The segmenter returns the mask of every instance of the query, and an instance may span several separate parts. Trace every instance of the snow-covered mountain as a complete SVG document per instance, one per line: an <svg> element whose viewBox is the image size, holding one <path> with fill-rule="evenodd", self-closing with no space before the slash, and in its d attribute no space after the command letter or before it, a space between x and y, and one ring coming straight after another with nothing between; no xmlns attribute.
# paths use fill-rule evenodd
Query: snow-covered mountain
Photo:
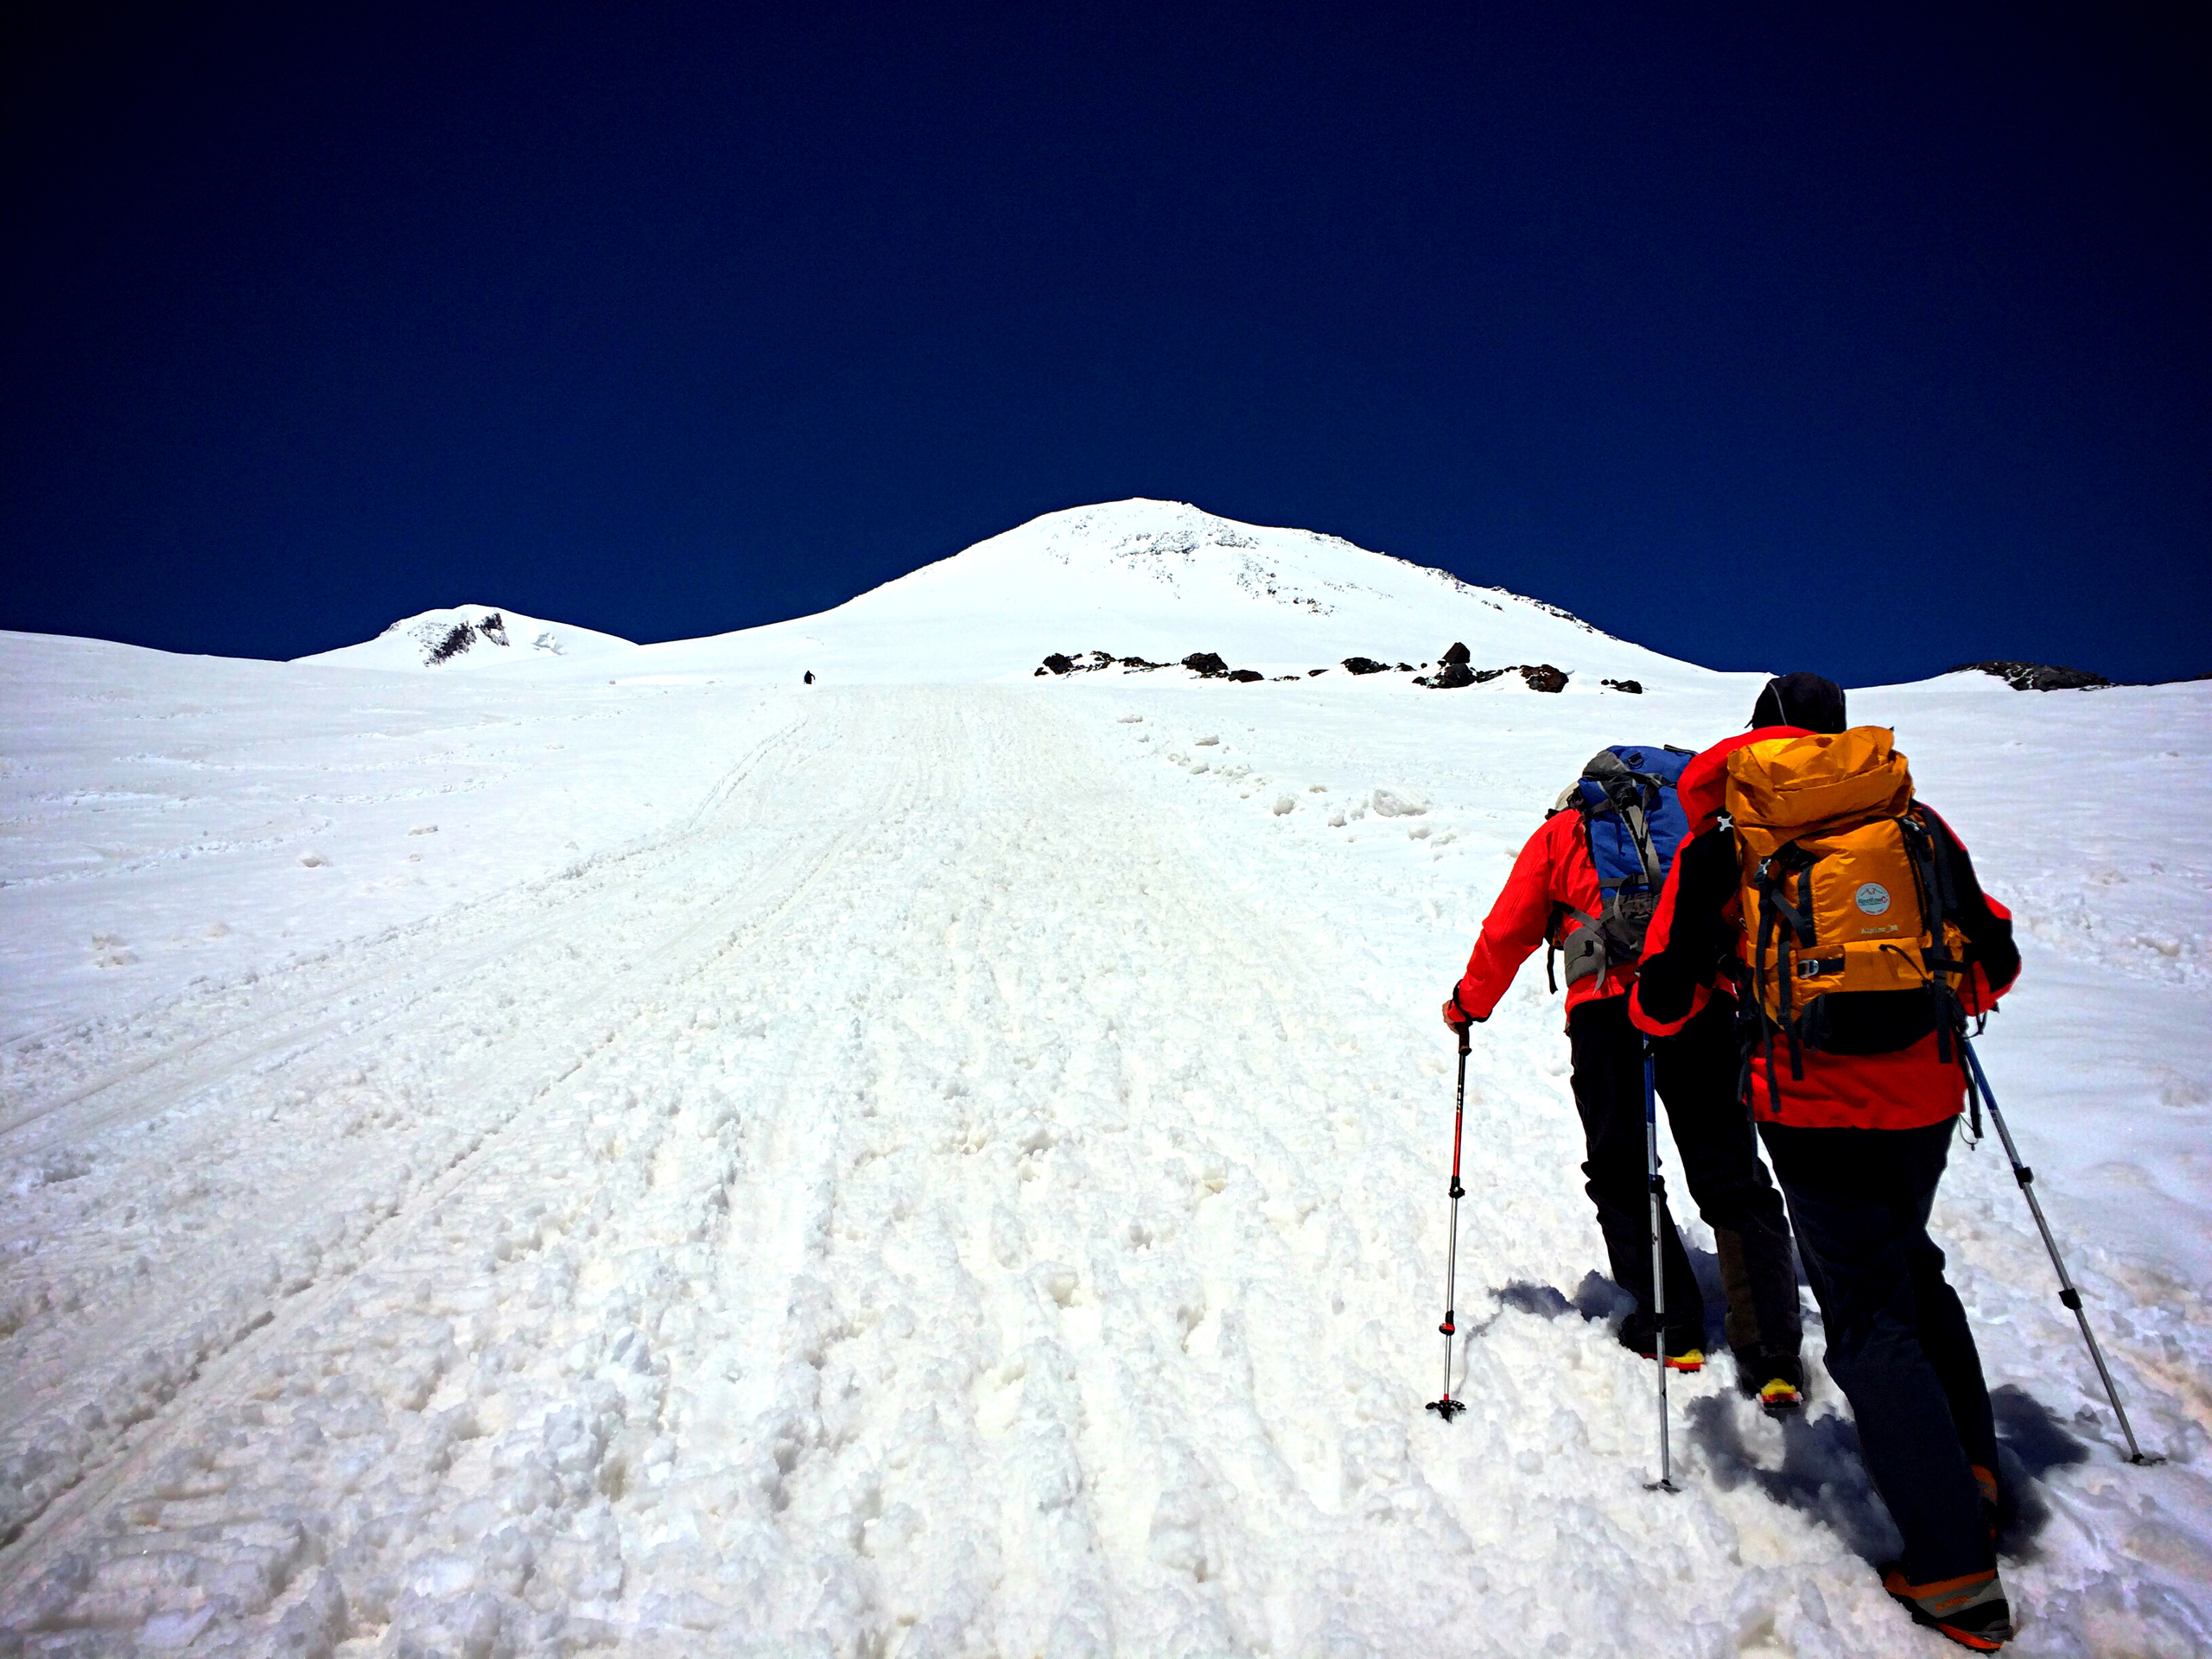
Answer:
<svg viewBox="0 0 2212 1659"><path fill-rule="evenodd" d="M1350 656L1419 665L1434 662L1452 642L1465 643L1476 669L1550 663L1594 690L1602 677L1670 683L1703 671L1602 633L1558 608L1307 531L1245 524L1179 503L1135 499L1052 512L898 579L822 614L706 639L646 648L656 669L686 667L783 677L806 667L839 681L986 681L1032 675L1047 653L1092 653L1172 662L1200 652L1273 676L1337 665Z"/></svg>
<svg viewBox="0 0 2212 1659"><path fill-rule="evenodd" d="M478 669L532 660L557 660L594 655L611 650L636 650L633 641L569 624L549 622L501 607L465 605L426 611L395 622L374 639L294 660L385 669Z"/></svg>
<svg viewBox="0 0 2212 1659"><path fill-rule="evenodd" d="M534 644L540 630L557 642L588 641L609 653L594 656L597 673L779 683L810 671L830 683L981 683L1033 676L1046 655L1105 655L1176 664L1205 652L1271 677L1326 668L1341 675L1344 658L1412 664L1411 672L1436 662L1450 645L1468 646L1473 670L1549 664L1565 671L1572 691L1598 693L1602 680L1631 679L1650 688L1713 683L1709 671L1611 637L1560 608L1305 530L1253 526L1183 504L1138 499L1049 513L857 596L826 613L703 639L632 647L626 661L610 653L626 642L563 626L505 616L505 637L512 648ZM397 624L378 639L308 660L421 670L480 607L434 612ZM582 655L582 645L513 649L483 641L439 665L471 664L536 657L542 672L562 672L562 658ZM1510 673L1491 689L1518 691L1525 683Z"/></svg>

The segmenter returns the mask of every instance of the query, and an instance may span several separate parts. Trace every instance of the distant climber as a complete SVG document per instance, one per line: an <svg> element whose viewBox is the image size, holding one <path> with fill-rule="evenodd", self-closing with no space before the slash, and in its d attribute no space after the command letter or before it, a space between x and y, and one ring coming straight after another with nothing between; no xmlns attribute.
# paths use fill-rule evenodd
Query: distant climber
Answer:
<svg viewBox="0 0 2212 1659"><path fill-rule="evenodd" d="M804 676L804 684L810 685L815 683L815 676L812 671L806 671Z"/></svg>
<svg viewBox="0 0 2212 1659"><path fill-rule="evenodd" d="M1845 695L1833 682L1800 672L1768 683L1746 732L1705 751L1682 770L1677 793L1689 825L1654 915L1630 1007L1637 1027L1665 1039L1740 1001L1749 1103L1787 1200L1802 1261L1825 1323L1826 1366L1853 1405L1867 1470L1905 1541L1903 1560L1882 1567L1885 1587L1915 1618L1970 1649L1994 1651L2012 1634L1993 1548L2001 1498L1993 1414L1972 1332L1926 1225L1967 1087L1959 1046L1967 1017L1986 1013L2020 969L2009 912L1982 893L1965 848L1939 817L1916 800L1906 762L1882 727L1847 728Z"/></svg>

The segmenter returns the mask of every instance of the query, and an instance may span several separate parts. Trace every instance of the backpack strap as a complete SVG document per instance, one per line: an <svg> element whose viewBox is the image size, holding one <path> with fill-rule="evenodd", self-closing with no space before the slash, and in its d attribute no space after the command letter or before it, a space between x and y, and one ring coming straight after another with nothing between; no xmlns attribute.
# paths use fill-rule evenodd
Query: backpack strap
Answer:
<svg viewBox="0 0 2212 1659"><path fill-rule="evenodd" d="M1965 972L1965 964L1952 956L1944 931L1946 920L1956 909L1956 893L1946 861L1937 856L1934 834L1916 810L1897 819L1931 940L1923 954L1935 1007L1939 1064L1953 1063L1952 1039L1954 1027L1963 1028L1964 1013L1952 976Z"/></svg>
<svg viewBox="0 0 2212 1659"><path fill-rule="evenodd" d="M1628 829L1643 868L1649 889L1656 894L1664 884L1664 872L1659 869L1650 837L1645 812L1640 798L1621 802L1619 809L1621 816Z"/></svg>
<svg viewBox="0 0 2212 1659"><path fill-rule="evenodd" d="M1811 860L1792 842L1759 862L1753 881L1760 899L1754 955L1757 998L1764 1032L1766 1070L1770 1103L1778 1107L1779 1096L1774 1074L1774 1027L1778 1023L1787 1033L1792 1080L1803 1080L1802 1046L1794 1017L1794 948L1815 943L1812 918ZM1764 1011L1769 950L1772 951L1777 1007L1777 1017L1770 1020ZM1798 875L1797 903L1791 906L1787 896L1787 882L1791 874Z"/></svg>
<svg viewBox="0 0 2212 1659"><path fill-rule="evenodd" d="M1774 899L1774 888L1768 874L1770 860L1762 860L1755 877L1759 898L1753 954L1753 1006L1758 1012L1765 1059L1765 1072L1770 1108L1779 1116L1779 1091L1775 1077L1773 1031L1775 1023L1765 1012L1769 950L1775 945L1778 918Z"/></svg>

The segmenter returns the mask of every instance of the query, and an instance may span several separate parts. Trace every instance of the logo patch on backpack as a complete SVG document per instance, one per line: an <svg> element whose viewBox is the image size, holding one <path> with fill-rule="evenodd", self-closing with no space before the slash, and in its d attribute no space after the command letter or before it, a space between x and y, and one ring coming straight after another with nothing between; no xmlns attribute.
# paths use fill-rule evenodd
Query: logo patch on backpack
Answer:
<svg viewBox="0 0 2212 1659"><path fill-rule="evenodd" d="M1880 916L1887 912L1891 905L1891 896L1886 887L1876 882L1869 882L1859 887L1854 896L1855 905L1861 912L1871 917Z"/></svg>

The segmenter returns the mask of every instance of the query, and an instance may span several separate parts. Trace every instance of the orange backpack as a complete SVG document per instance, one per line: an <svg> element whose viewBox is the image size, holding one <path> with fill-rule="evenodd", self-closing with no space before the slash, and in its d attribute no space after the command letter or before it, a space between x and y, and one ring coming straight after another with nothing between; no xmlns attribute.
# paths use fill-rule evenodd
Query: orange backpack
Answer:
<svg viewBox="0 0 2212 1659"><path fill-rule="evenodd" d="M1763 740L1729 753L1724 800L1738 844L1742 954L1766 1050L1768 1088L1773 1090L1775 1033L1787 1034L1793 1078L1803 1077L1802 1048L1859 1052L1830 998L1880 993L1925 995L1942 1062L1949 1063L1957 1004L1952 978L1962 973L1963 934L1950 918L1956 900L1925 813L1915 805L1910 772L1888 728L1859 726L1840 734Z"/></svg>

